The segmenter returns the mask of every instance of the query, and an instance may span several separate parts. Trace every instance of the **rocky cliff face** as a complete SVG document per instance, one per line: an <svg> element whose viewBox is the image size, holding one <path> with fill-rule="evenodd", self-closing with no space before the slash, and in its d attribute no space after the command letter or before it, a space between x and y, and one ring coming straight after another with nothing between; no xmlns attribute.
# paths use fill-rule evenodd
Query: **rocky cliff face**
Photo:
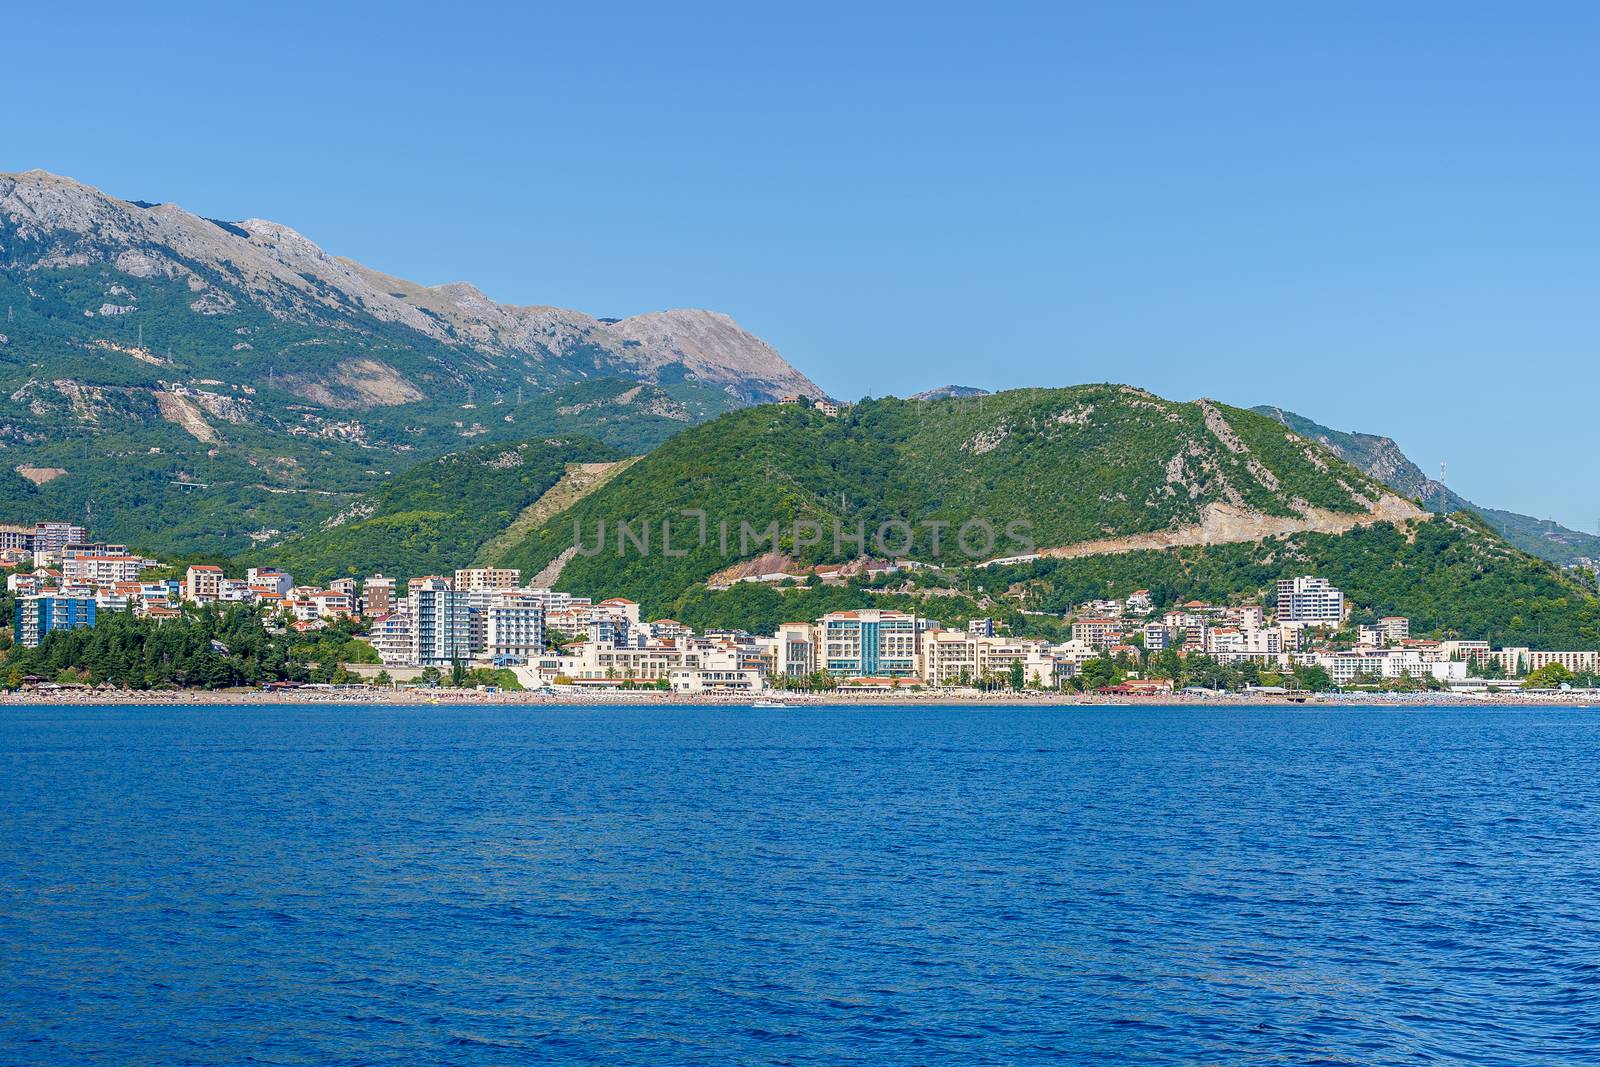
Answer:
<svg viewBox="0 0 1600 1067"><path fill-rule="evenodd" d="M1600 537L1563 527L1555 522L1474 504L1425 474L1392 439L1382 436L1333 430L1310 419L1279 407L1261 406L1254 410L1272 417L1298 433L1323 445L1341 458L1404 495L1417 500L1430 511L1441 513L1464 511L1477 513L1508 541L1521 550L1561 565L1591 565L1600 558Z"/></svg>
<svg viewBox="0 0 1600 1067"><path fill-rule="evenodd" d="M1370 434L1336 431L1283 408L1262 406L1254 409L1275 419L1304 436L1317 442L1366 473L1406 496L1422 501L1430 510L1447 512L1471 509L1471 505L1435 479L1431 479L1408 457L1392 438Z"/></svg>
<svg viewBox="0 0 1600 1067"><path fill-rule="evenodd" d="M412 349L421 361L396 354L399 363L435 363L434 385L458 389L549 388L588 378L613 377L658 384L690 379L724 390L739 402L768 401L790 392L819 397L822 391L763 342L722 313L696 310L665 311L612 322L564 308L501 305L465 282L428 288L329 254L291 227L258 218L235 223L204 219L173 205L123 201L65 177L32 171L0 176L0 269L24 278L37 299L86 320L81 333L97 318L133 315L150 304L152 288L169 289L182 309L197 320L237 320L248 331L250 312L263 313L276 323L336 332L342 350L369 339L368 349ZM264 375L271 359L270 339L241 332L247 364ZM185 335L184 324L168 321L163 336ZM375 350L369 358L392 363ZM146 302L132 300L137 287Z"/></svg>

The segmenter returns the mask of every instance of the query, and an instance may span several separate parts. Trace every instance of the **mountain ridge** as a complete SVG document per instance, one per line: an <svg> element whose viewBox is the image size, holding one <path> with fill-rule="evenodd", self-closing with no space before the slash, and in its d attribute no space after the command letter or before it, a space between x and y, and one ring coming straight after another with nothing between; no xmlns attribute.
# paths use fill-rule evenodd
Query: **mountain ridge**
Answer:
<svg viewBox="0 0 1600 1067"><path fill-rule="evenodd" d="M233 222L204 218L175 205L123 200L69 178L36 171L0 176L0 463L10 477L8 520L85 519L102 535L170 553L195 540L234 553L315 526L341 506L415 463L479 443L583 432L626 452L644 451L680 428L736 407L789 394L820 396L823 392L768 345L721 312L678 308L613 320L556 307L499 305L468 282L425 287L332 255L291 226L257 218ZM51 472L41 485L18 477L18 470Z"/></svg>
<svg viewBox="0 0 1600 1067"><path fill-rule="evenodd" d="M784 543L769 548L796 572L823 562L844 563L871 550L834 551L826 544L803 545L787 534L797 522L879 528L885 523L945 524L945 548L967 520L979 516L996 532L1028 522L1030 543L1022 548L993 543L981 558L1044 552L1065 554L1070 546L1162 535L1201 545L1213 536L1255 539L1289 532L1423 517L1423 512L1337 457L1262 416L1207 400L1179 404L1131 387L1106 385L1020 390L963 399L863 401L836 418L795 406L745 408L679 434L503 554L496 562L538 572L606 522L642 523L654 529L688 511L703 511L712 529L726 521L733 541L744 523L757 530L777 522ZM698 543L681 556L648 558L610 548L569 557L561 580L575 592L627 596L660 607L760 552ZM910 556L931 563L941 550L921 527L911 533Z"/></svg>
<svg viewBox="0 0 1600 1067"><path fill-rule="evenodd" d="M170 202L144 208L72 179L38 170L0 176L0 211L9 237L0 265L30 270L107 265L127 277L182 279L195 296L189 308L200 315L232 315L242 292L279 318L318 321L320 315L357 313L399 325L464 354L523 357L531 368L554 376L545 385L594 376L572 359L569 349L582 346L589 361L604 353L602 375L658 383L662 368L676 363L745 402L776 399L787 394L822 396L820 388L723 313L691 308L652 312L610 323L571 309L497 303L467 281L429 287L374 270L348 257L335 257L289 225L255 217L229 224L195 215Z"/></svg>
<svg viewBox="0 0 1600 1067"><path fill-rule="evenodd" d="M922 402L889 398L861 401L836 417L795 404L746 408L682 432L643 457L610 462L577 441L527 442L519 452L527 471L517 484L483 476L505 458L505 445L436 460L349 512L348 520L255 556L315 577L358 573L371 556L400 578L472 562L519 567L524 580L589 596L629 596L648 617L671 617L701 629L734 627L769 632L780 623L853 608L894 607L960 626L969 618L992 617L1016 633L1059 634L1063 616L1093 599L1147 589L1162 607L1198 597L1263 604L1280 578L1317 573L1347 591L1359 622L1406 614L1418 636L1467 637L1583 649L1600 642L1600 613L1587 580L1519 551L1473 514L1431 515L1320 445L1264 415L1210 401L1171 402L1130 387L1100 385ZM1017 518L1032 520L1031 551L962 547L967 520L981 520L1007 536ZM876 546L874 528L905 519L913 566L894 574L870 562L904 553ZM453 557L441 553L427 530L460 509L461 484L494 521L451 523ZM928 520L944 523L942 552Z"/></svg>
<svg viewBox="0 0 1600 1067"><path fill-rule="evenodd" d="M1356 432L1334 430L1285 408L1263 405L1251 409L1275 419L1304 436L1311 438L1352 464L1435 513L1469 511L1481 517L1502 536L1523 551L1563 566L1579 565L1600 559L1600 536L1572 530L1557 523L1501 509L1487 508L1468 500L1424 473L1390 437Z"/></svg>

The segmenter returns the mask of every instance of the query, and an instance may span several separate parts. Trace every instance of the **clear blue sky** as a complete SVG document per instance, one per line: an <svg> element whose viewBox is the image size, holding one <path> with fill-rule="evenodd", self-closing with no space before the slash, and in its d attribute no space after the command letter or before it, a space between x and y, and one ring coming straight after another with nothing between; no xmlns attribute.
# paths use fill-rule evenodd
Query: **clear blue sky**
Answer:
<svg viewBox="0 0 1600 1067"><path fill-rule="evenodd" d="M608 316L683 305L726 309L838 397L906 393L950 381L992 387L1131 381L1170 397L1281 404L1337 427L1391 434L1427 469L1448 458L1453 486L1475 500L1595 528L1600 397L1600 8L1592 4L812 4L457 5L283 6L269 16L208 7L27 5L8 12L0 171L46 167L130 198L172 201L213 217L268 217L298 228L329 250L426 283L471 279L498 300L571 306Z"/></svg>

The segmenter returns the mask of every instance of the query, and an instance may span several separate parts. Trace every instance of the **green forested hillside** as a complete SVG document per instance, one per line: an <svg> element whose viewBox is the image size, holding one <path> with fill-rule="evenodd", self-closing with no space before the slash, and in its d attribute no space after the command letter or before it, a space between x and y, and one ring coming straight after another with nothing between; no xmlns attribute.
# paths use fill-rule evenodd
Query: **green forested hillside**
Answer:
<svg viewBox="0 0 1600 1067"><path fill-rule="evenodd" d="M37 491L33 483L23 478L12 469L0 468L0 500L16 503L32 497Z"/></svg>
<svg viewBox="0 0 1600 1067"><path fill-rule="evenodd" d="M698 629L736 628L771 634L781 623L814 620L827 612L869 608L883 608L908 611L950 627L963 627L973 618L992 618L1009 632L1065 640L1071 631L1062 619L1024 613L1017 599L985 593L981 582L973 580L972 573L931 575L924 571L914 579L902 574L873 579L857 578L845 584L813 584L807 587L789 587L760 583L740 583L724 589L693 588L669 608L658 612Z"/></svg>
<svg viewBox="0 0 1600 1067"><path fill-rule="evenodd" d="M381 573L402 578L453 571L470 563L480 548L557 482L570 464L620 459L621 452L591 438L543 438L517 444L478 446L431 461L403 473L348 507L324 527L248 554L244 561L286 568L297 580L323 583L335 577Z"/></svg>
<svg viewBox="0 0 1600 1067"><path fill-rule="evenodd" d="M812 618L821 610L873 606L906 608L958 626L973 616L991 616L1006 622L1013 632L1049 635L1060 628L1037 615L1023 615L1021 608L1058 616L1090 600L1148 588L1160 607L1195 598L1217 603L1270 602L1277 579L1305 574L1326 576L1347 593L1357 622L1371 622L1385 615L1408 615L1415 635L1492 640L1495 644L1582 650L1600 647L1600 600L1553 565L1515 550L1471 516L1417 522L1405 530L1384 522L1338 535L1302 534L1260 542L1034 561L1011 566L944 573L954 595L935 595L913 588L904 595L887 595L880 590L899 587L903 578L802 592L744 583L722 591L693 588L662 612L697 626L740 626Z"/></svg>
<svg viewBox="0 0 1600 1067"><path fill-rule="evenodd" d="M0 398L0 446L6 432L29 441L28 447L0 447L0 501L0 521L89 520L96 534L162 556L203 551L234 554L317 525L418 463L473 443L585 434L630 451L649 449L687 424L651 408L652 399L673 403L673 389L613 381L591 381L515 403L443 414L378 412L361 424L366 432L353 439L342 435L343 421L319 417L300 423L231 422L201 413L211 439L203 440L161 415L151 389L107 385L112 378L86 362L77 370L82 383L69 396L38 377ZM20 463L66 471L36 489L12 469ZM373 440L374 426L391 428L394 438Z"/></svg>
<svg viewBox="0 0 1600 1067"><path fill-rule="evenodd" d="M1026 589L1029 608L1059 612L1098 596L1124 596L1139 588L1148 588L1159 605L1193 597L1223 603L1244 599L1267 603L1277 579L1315 573L1336 583L1354 606L1356 622L1371 622L1385 615L1408 615L1415 634L1491 640L1498 644L1571 649L1600 648L1600 601L1555 566L1509 546L1478 518L1464 514L1396 527L1384 522L1338 535L1302 534L1260 542L1068 559L1045 559L986 572L990 580Z"/></svg>
<svg viewBox="0 0 1600 1067"><path fill-rule="evenodd" d="M558 586L582 595L631 597L652 617L675 617L698 628L739 627L768 631L778 623L864 605L905 608L958 625L975 616L999 617L1015 632L1056 634L1061 614L1087 600L1149 587L1160 604L1185 599L1262 600L1279 578L1315 572L1345 589L1361 620L1397 613L1412 617L1415 633L1577 649L1600 644L1595 595L1556 567L1521 553L1471 515L1377 523L1338 534L1309 533L1164 551L1135 551L980 568L950 544L959 525L975 516L989 522L1003 538L987 556L1005 555L1005 525L1024 519L1037 546L1063 545L1193 523L1213 503L1244 501L1262 513L1291 514L1305 500L1332 511L1356 512L1379 493L1374 483L1266 418L1226 407L1173 404L1111 385L930 402L872 400L832 419L799 407L770 406L739 411L676 436L494 557L495 540L574 463L612 460L621 454L597 442L566 437L481 446L416 467L344 508L343 521L250 554L251 561L281 564L306 581L381 571L398 576L451 571L484 556L531 574L560 555L568 555ZM900 518L916 527L914 556L943 568L810 589L747 583L711 590L706 578L769 545L738 546L741 523L761 532L777 521L792 566L869 554L847 541L836 554L831 532L835 518L848 530ZM797 516L824 524L819 544L795 546L790 527ZM945 522L942 554L934 553L929 519ZM633 524L626 552L617 554L617 521ZM671 521L671 551L659 539L662 519ZM606 545L595 551L599 523L606 523ZM704 545L698 538L700 511L708 528ZM725 521L729 531L726 554L718 530ZM576 536L590 554L570 554Z"/></svg>
<svg viewBox="0 0 1600 1067"><path fill-rule="evenodd" d="M591 548L604 522L606 550L568 561L561 581L575 592L620 595L663 607L719 569L760 553L752 538L741 547L741 523L758 532L777 522L787 554L806 564L872 553L871 537L885 521L912 525L911 557L927 561L972 562L957 541L959 528L973 518L986 522L996 538L977 558L1196 523L1210 504L1225 503L1269 515L1291 516L1307 505L1336 512L1363 513L1382 493L1376 482L1261 415L1220 405L1172 403L1128 387L1095 385L1055 390L1021 390L976 398L865 401L833 419L800 407L768 406L736 412L682 433L505 553L500 562L535 571L574 544L575 525ZM657 552L616 551L618 521L649 527ZM848 544L835 553L832 535L835 519L847 533L864 527L870 539L865 553ZM816 521L826 531L819 545L796 545L790 533L797 519ZM659 552L662 521L671 521L673 557ZM681 514L694 508L706 514L708 536L701 545L697 519ZM981 549L986 540L974 535L967 544Z"/></svg>

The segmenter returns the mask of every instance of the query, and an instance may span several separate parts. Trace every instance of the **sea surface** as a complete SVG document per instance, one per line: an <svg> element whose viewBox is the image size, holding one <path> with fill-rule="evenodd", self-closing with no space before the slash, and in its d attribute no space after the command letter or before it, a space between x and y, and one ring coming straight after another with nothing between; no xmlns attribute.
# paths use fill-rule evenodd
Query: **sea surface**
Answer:
<svg viewBox="0 0 1600 1067"><path fill-rule="evenodd" d="M1576 710L876 709L287 708L0 708L0 1064L939 1064L1600 1064L1600 712Z"/></svg>

